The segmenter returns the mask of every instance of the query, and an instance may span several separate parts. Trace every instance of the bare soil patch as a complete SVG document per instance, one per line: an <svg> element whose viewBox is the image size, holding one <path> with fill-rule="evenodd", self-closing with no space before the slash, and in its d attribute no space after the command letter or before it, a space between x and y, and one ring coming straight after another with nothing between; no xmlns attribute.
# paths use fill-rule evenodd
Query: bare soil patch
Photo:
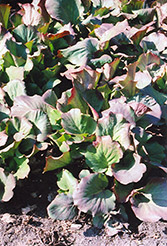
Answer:
<svg viewBox="0 0 167 246"><path fill-rule="evenodd" d="M129 223L123 223L123 231L112 237L108 236L104 229L100 230L92 226L90 217L84 214L81 214L80 218L73 221L53 221L47 216L46 207L54 197L55 191L56 178L54 173L50 173L42 174L40 169L39 172L31 173L28 179L20 182L15 190L15 195L10 202L1 204L0 209L0 246L62 246L69 245L80 246L78 245L87 246L135 246L141 245L160 246L167 245L167 222L163 221L160 221L156 223L145 223L133 218L133 214L131 214Z"/></svg>

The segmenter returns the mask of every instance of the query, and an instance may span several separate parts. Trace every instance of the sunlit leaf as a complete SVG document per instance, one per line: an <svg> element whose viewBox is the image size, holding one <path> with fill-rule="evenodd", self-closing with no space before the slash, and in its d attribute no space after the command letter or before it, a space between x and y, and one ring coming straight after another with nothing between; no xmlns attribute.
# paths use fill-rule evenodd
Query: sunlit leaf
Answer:
<svg viewBox="0 0 167 246"><path fill-rule="evenodd" d="M74 203L79 209L80 210L84 212L91 212L93 216L97 214L105 214L114 209L115 207L115 196L110 190L106 190L108 183L107 177L103 174L91 174L87 176L81 179L81 180L73 194Z"/></svg>
<svg viewBox="0 0 167 246"><path fill-rule="evenodd" d="M74 176L67 170L63 169L59 174L57 174L58 179L57 184L60 189L65 191L69 191L69 192L71 195L76 188L77 184L78 183L76 178L74 178Z"/></svg>
<svg viewBox="0 0 167 246"><path fill-rule="evenodd" d="M65 113L62 114L62 125L66 132L70 134L84 134L89 135L94 133L96 127L96 123L93 119L93 118L88 115L84 114L83 115L79 109L71 109L69 112Z"/></svg>
<svg viewBox="0 0 167 246"><path fill-rule="evenodd" d="M47 12L49 13L51 17L56 19L56 20L60 21L65 24L67 24L70 22L73 24L77 24L79 20L79 17L83 15L84 9L80 0L46 0L45 5Z"/></svg>
<svg viewBox="0 0 167 246"><path fill-rule="evenodd" d="M7 4L0 4L0 21L5 28L7 29L9 18L11 6Z"/></svg>
<svg viewBox="0 0 167 246"><path fill-rule="evenodd" d="M15 188L16 182L14 177L13 174L10 174L6 175L3 168L0 168L0 200L6 202L10 200L13 196L14 192L13 194L13 189Z"/></svg>
<svg viewBox="0 0 167 246"><path fill-rule="evenodd" d="M97 39L95 38L87 38L83 40L78 42L74 45L65 49L62 49L61 52L64 57L73 64L75 64L78 66L86 65L91 58L92 58L94 53L99 49L99 43Z"/></svg>
<svg viewBox="0 0 167 246"><path fill-rule="evenodd" d="M76 216L78 211L76 207L73 203L73 199L70 194L66 195L62 193L62 194L57 195L55 199L51 202L47 208L47 210L49 217L55 220L68 220L72 219Z"/></svg>
<svg viewBox="0 0 167 246"><path fill-rule="evenodd" d="M146 165L142 163L141 162L141 157L138 155L134 153L133 155L131 154L126 155L119 163L120 164L116 164L112 165L113 174L116 179L122 184L126 185L133 182L137 182L141 179L143 175L146 171Z"/></svg>
<svg viewBox="0 0 167 246"><path fill-rule="evenodd" d="M108 167L114 163L117 163L122 158L123 154L122 149L121 151L120 145L116 142L112 141L111 137L109 136L102 136L100 139L98 145L97 143L97 147L92 146L94 145L88 147L85 154L86 162L91 169L95 172L105 172L108 168Z"/></svg>
<svg viewBox="0 0 167 246"><path fill-rule="evenodd" d="M67 166L72 160L69 152L64 152L61 156L57 157L49 156L46 158L46 164L44 170L44 172L49 171L50 171L60 168Z"/></svg>
<svg viewBox="0 0 167 246"><path fill-rule="evenodd" d="M144 188L133 192L132 196L130 200L130 201L132 205L131 206L135 214L140 220L150 222L155 222L161 219L167 220L167 192L166 194L167 186L167 182L166 178L158 178L158 177L150 180L150 181Z"/></svg>

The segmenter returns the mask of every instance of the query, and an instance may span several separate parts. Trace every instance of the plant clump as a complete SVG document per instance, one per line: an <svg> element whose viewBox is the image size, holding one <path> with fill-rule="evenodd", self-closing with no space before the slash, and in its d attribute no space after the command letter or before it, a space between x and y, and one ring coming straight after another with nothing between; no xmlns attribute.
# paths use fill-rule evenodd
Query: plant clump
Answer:
<svg viewBox="0 0 167 246"><path fill-rule="evenodd" d="M112 231L115 213L125 217L124 205L128 203L136 216L139 220L155 222L161 219L167 220L167 144L166 140L167 114L167 39L166 35L167 23L167 1L147 2L143 0L62 0L35 0L31 3L19 4L19 10L13 11L9 4L0 4L0 117L0 201L9 201L13 195L13 191L18 180L27 178L31 169L30 164L31 157L40 152L45 153L43 157L45 164L43 172L56 171L55 190L58 186L57 195L47 209L49 216L54 219L65 220L72 219L82 212L92 215L94 225L98 227L105 225L107 229Z"/></svg>

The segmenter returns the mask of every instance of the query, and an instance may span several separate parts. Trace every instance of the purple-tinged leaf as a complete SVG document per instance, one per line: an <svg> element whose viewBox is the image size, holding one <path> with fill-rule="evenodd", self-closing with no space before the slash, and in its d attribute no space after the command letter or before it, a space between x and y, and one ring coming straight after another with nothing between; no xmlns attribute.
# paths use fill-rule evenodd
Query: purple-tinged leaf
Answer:
<svg viewBox="0 0 167 246"><path fill-rule="evenodd" d="M97 215L98 214L106 214L115 208L115 195L110 190L106 190L108 183L107 177L103 174L91 174L81 179L81 182L78 184L76 189L73 194L74 203L78 208L80 210L83 212L91 212L93 216Z"/></svg>
<svg viewBox="0 0 167 246"><path fill-rule="evenodd" d="M82 85L83 89L90 89L94 88L97 83L100 76L100 73L95 70L94 70L88 66L82 66L76 69L70 68L64 73L60 75L65 76L66 76L67 79L72 80L72 82L78 81L77 82Z"/></svg>
<svg viewBox="0 0 167 246"><path fill-rule="evenodd" d="M103 79L108 81L112 79L120 62L120 60L121 59L117 58L112 62L110 63L105 63L103 67L99 69L96 70L104 74Z"/></svg>
<svg viewBox="0 0 167 246"><path fill-rule="evenodd" d="M13 189L15 188L16 182L14 177L13 174L6 175L3 168L0 168L0 187L1 185L0 189L1 193L0 191L0 200L4 202L6 202L10 200L13 196L14 192L13 194Z"/></svg>
<svg viewBox="0 0 167 246"><path fill-rule="evenodd" d="M96 131L97 136L105 136L110 135L113 140L119 142L122 147L124 147L124 149L128 149L130 145L130 123L126 123L121 114L115 114L117 115L111 114L107 115L109 116L104 116L98 120L98 123Z"/></svg>
<svg viewBox="0 0 167 246"><path fill-rule="evenodd" d="M80 109L75 108L77 109L71 109L69 112L65 113L62 114L62 125L65 130L68 134L83 134L90 135L94 133L95 132L96 124L96 123L91 116L84 114L81 113Z"/></svg>
<svg viewBox="0 0 167 246"><path fill-rule="evenodd" d="M57 195L53 201L51 202L47 208L47 210L49 217L55 220L70 220L74 218L76 216L78 211L76 207L73 203L73 199L71 195L67 194L67 195L62 193L62 194Z"/></svg>
<svg viewBox="0 0 167 246"><path fill-rule="evenodd" d="M141 71L143 71L147 69L148 68L152 68L152 66L156 64L159 65L160 65L160 58L158 56L151 52L147 52L146 54L144 53L140 55L137 61L137 67L140 68Z"/></svg>
<svg viewBox="0 0 167 246"><path fill-rule="evenodd" d="M165 34L158 32L154 32L152 33L147 36L143 38L140 44L143 48L144 48L147 43L148 42L154 43L153 44L159 52L160 52L164 51L167 46L167 36L166 38Z"/></svg>
<svg viewBox="0 0 167 246"><path fill-rule="evenodd" d="M80 0L46 0L45 2L45 6L47 11L51 17L63 23L63 24L67 24L70 22L73 24L77 24L79 21L79 17L81 17L84 11L84 7L82 5L82 1Z"/></svg>
<svg viewBox="0 0 167 246"><path fill-rule="evenodd" d="M37 26L40 22L42 18L41 14L39 12L32 4L26 3L27 4L23 4L19 6L23 9L24 13L22 18L22 22L27 26Z"/></svg>
<svg viewBox="0 0 167 246"><path fill-rule="evenodd" d="M142 89L146 87L151 84L152 78L148 71L146 70L142 72L140 71L136 72L135 77L135 81L137 82L136 87L137 88L141 90Z"/></svg>
<svg viewBox="0 0 167 246"><path fill-rule="evenodd" d="M167 182L166 178L154 178L150 180L150 181L144 188L136 190L133 191L130 200L132 209L137 217L141 220L143 221L150 222L155 222L161 219L167 220Z"/></svg>
<svg viewBox="0 0 167 246"><path fill-rule="evenodd" d="M109 135L107 136L103 136L98 138L98 142L96 144L95 142L96 146L95 148L93 145L89 146L84 154L86 161L87 165L95 172L103 172L107 171L108 167L112 165L114 163L118 163L121 158L122 158L123 154L122 150L120 146L117 142L112 141L111 137Z"/></svg>
<svg viewBox="0 0 167 246"><path fill-rule="evenodd" d="M108 24L106 23L102 24L99 28L95 29L95 34L100 38L100 42L101 44L105 43L105 42L110 40L120 34L126 32L124 31L129 30L130 27L127 20L123 20L125 21L119 22L114 26L111 25L113 24Z"/></svg>
<svg viewBox="0 0 167 246"><path fill-rule="evenodd" d="M135 126L135 118L133 110L131 109L129 105L125 103L125 99L126 98L122 97L118 99L113 99L109 101L110 107L110 108L102 112L102 116L105 117L111 114L111 115L114 114L121 114L125 120L131 124L133 126Z"/></svg>
<svg viewBox="0 0 167 246"><path fill-rule="evenodd" d="M22 117L26 115L28 113L32 111L32 112L40 110L43 111L47 110L46 109L46 105L42 97L38 95L30 96L22 95L24 96L19 96L15 98L13 107L11 108L11 112L12 116L17 117Z"/></svg>
<svg viewBox="0 0 167 246"><path fill-rule="evenodd" d="M99 50L99 43L97 39L95 38L87 38L81 41L80 41L74 45L65 49L60 50L62 55L70 62L78 66L85 66L88 62L93 56L96 51Z"/></svg>
<svg viewBox="0 0 167 246"><path fill-rule="evenodd" d="M50 171L60 168L67 166L72 160L69 152L64 152L61 156L57 157L49 156L46 158L46 164L44 170L44 172L49 171Z"/></svg>
<svg viewBox="0 0 167 246"><path fill-rule="evenodd" d="M146 114L148 112L152 110L144 104L140 102L131 102L127 104L133 109L133 110L136 116L139 118Z"/></svg>
<svg viewBox="0 0 167 246"><path fill-rule="evenodd" d="M114 177L122 184L126 185L133 182L138 182L143 176L143 175L146 171L146 165L142 163L141 162L141 157L138 155L134 153L133 155L131 154L126 155L119 163L120 164L113 164L112 167Z"/></svg>

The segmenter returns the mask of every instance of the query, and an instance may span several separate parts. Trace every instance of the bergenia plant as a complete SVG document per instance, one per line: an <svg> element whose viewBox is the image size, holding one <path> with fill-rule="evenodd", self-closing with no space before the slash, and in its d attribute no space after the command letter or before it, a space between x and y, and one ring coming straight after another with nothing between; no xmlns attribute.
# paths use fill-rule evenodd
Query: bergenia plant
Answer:
<svg viewBox="0 0 167 246"><path fill-rule="evenodd" d="M9 5L0 4L0 76L1 80L0 99L0 167L1 201L8 201L13 195L13 191L18 179L29 177L31 157L44 150L47 154L43 156L45 162L44 173L49 171L56 172L58 189L56 197L47 208L49 216L54 219L65 220L71 220L83 212L92 215L94 225L98 227L105 225L110 235L117 233L120 228L114 228L114 216L122 213L124 205L128 203L136 216L139 220L155 222L161 219L167 219L167 144L166 140L167 110L167 69L166 65L167 43L166 30L167 4L162 1L156 1L152 3L142 0L135 1L107 0L35 0L30 4L19 4L19 9L13 11Z"/></svg>

